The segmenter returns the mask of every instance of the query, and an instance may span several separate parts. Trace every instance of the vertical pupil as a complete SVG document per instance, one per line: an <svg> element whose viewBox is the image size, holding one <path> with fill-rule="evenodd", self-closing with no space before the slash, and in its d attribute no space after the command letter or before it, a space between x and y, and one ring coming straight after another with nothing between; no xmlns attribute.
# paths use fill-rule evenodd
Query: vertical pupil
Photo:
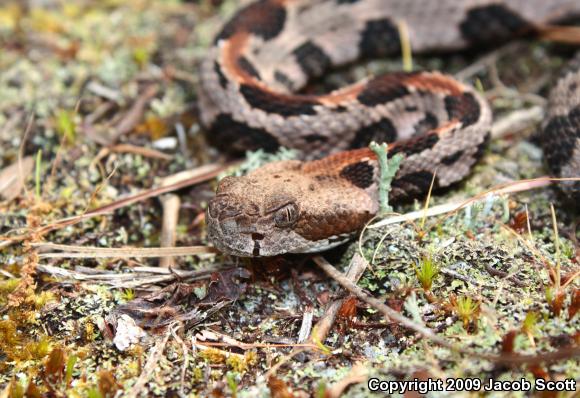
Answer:
<svg viewBox="0 0 580 398"><path fill-rule="evenodd" d="M277 211L275 215L275 219L276 223L280 226L287 226L294 222L297 217L297 210L295 204L288 204Z"/></svg>

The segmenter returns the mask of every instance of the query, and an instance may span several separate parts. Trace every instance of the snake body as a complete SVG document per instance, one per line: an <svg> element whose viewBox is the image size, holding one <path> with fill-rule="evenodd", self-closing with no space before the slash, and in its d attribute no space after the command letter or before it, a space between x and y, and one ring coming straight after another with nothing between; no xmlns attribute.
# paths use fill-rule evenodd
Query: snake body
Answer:
<svg viewBox="0 0 580 398"><path fill-rule="evenodd" d="M363 58L395 55L401 52L400 25L405 23L413 52L451 51L497 43L534 30L540 25L580 15L580 3L576 0L438 0L261 0L242 8L221 30L201 67L200 116L212 143L225 151L236 152L261 148L271 151L281 146L296 149L303 160L271 163L242 177L223 178L207 209L209 239L223 252L241 256L268 256L280 254L320 251L342 243L378 212L378 164L375 154L366 147L371 140L390 143L389 154L402 153L404 159L392 185L391 200L397 200L425 194L433 180L435 187L445 187L464 178L482 154L488 140L492 116L489 105L477 91L442 73L426 71L391 74L370 78L324 95L296 94L313 78L320 77L328 70ZM542 139L545 155L552 172L559 176L578 176L580 169L580 60L572 63L551 92L548 116L543 127ZM568 195L580 197L579 183L570 182L563 186Z"/></svg>

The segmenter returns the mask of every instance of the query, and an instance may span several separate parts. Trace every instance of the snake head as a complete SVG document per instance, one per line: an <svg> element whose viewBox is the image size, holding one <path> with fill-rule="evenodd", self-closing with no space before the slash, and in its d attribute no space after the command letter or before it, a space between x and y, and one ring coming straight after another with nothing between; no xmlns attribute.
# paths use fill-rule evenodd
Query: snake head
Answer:
<svg viewBox="0 0 580 398"><path fill-rule="evenodd" d="M208 203L207 216L209 238L217 248L226 253L234 255L247 257L270 256L284 253L299 249L304 240L293 229L301 218L301 210L298 202L301 195L300 186L277 183L272 174L257 173L242 177L226 177L220 181L215 197Z"/></svg>
<svg viewBox="0 0 580 398"><path fill-rule="evenodd" d="M269 164L258 169L243 177L227 177L221 180L215 196L209 203L206 215L209 240L222 252L233 255L247 257L272 256L287 253L304 253L324 250L344 242L365 223L376 210L376 202L361 190L343 179L305 173L302 167L303 163L298 161L283 161Z"/></svg>

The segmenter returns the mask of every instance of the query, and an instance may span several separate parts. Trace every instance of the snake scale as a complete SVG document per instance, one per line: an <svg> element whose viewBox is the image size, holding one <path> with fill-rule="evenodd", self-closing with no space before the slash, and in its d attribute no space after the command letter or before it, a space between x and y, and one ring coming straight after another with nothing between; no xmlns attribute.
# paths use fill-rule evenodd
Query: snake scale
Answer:
<svg viewBox="0 0 580 398"><path fill-rule="evenodd" d="M446 187L464 178L482 154L488 140L492 116L489 105L477 91L440 72L421 71L372 77L327 94L315 95L299 93L311 79L322 76L326 71L361 59L396 55L401 52L400 23L405 22L413 52L453 51L493 44L536 30L538 26L580 16L580 2L576 0L260 0L244 7L222 28L202 65L199 99L200 118L213 145L233 153L260 148L272 151L281 146L297 149L302 160L274 162L241 177L226 177L220 183L215 197L209 203L207 214L209 238L223 252L240 256L267 256L320 251L341 244L378 212L378 164L375 154L366 147L371 140L390 143L389 154L401 153L405 158L392 184L390 200L398 200L425 194L433 180L436 187ZM564 177L578 176L580 169L580 58L571 63L552 89L541 138L546 160L553 174ZM563 190L578 201L580 197L579 182L563 183Z"/></svg>

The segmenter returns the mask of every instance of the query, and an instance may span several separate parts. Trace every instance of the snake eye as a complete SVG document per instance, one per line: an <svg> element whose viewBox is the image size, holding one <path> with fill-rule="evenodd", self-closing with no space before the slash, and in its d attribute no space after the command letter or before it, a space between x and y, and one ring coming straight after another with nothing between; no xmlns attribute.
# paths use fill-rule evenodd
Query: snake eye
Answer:
<svg viewBox="0 0 580 398"><path fill-rule="evenodd" d="M281 228L290 226L294 224L298 219L299 215L299 211L298 206L294 203L290 203L277 210L274 216L275 225Z"/></svg>

